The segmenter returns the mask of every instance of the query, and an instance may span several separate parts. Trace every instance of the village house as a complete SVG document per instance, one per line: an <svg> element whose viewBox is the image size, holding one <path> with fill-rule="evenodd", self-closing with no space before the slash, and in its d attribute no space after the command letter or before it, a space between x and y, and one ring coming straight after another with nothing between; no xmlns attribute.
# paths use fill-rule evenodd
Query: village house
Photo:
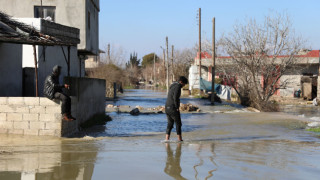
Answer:
<svg viewBox="0 0 320 180"><path fill-rule="evenodd" d="M319 73L320 51L318 50L302 50L296 57L296 65L302 67L299 71L295 71L284 75L280 78L280 81L289 80L290 84L284 89L278 89L274 95L284 97L294 97L294 92L301 90L302 92L302 97L305 99L310 100L320 95ZM202 80L207 81L211 81L211 69L213 60L211 55L206 52L201 52L201 76ZM190 75L189 74L190 83L189 90L195 89L199 89L199 53L198 53L194 63L189 69ZM228 57L216 57L216 70L215 77L223 79L223 75L219 70L219 65L225 61L230 61L232 57ZM279 56L278 59L284 58L286 56ZM201 89L206 89L201 84ZM225 81L223 85L228 85Z"/></svg>
<svg viewBox="0 0 320 180"><path fill-rule="evenodd" d="M89 55L95 55L98 51L98 17L99 1L84 1L81 3L74 1L72 5L68 3L72 1L50 1L45 5L51 7L46 10L42 5L40 12L35 1L11 1L7 3L1 2L0 10L8 13L12 18L2 12L0 21L1 29L6 28L6 31L0 32L0 48L1 54L0 61L1 67L0 71L1 75L0 106L0 133L38 135L69 136L79 131L79 126L88 120L100 115L105 115L105 81L97 79L83 78L84 74L84 64L83 60ZM60 78L61 83L65 82L71 85L69 91L72 101L72 113L78 120L69 124L61 120L61 106L58 101L52 101L43 97L43 88L45 77L52 73L52 66L57 65L62 66L62 72ZM75 23L81 26L84 30L84 34L77 28L64 25L57 22L58 20ZM67 8L71 14L65 13ZM74 14L75 11L80 14ZM36 17L45 17L44 19ZM32 15L28 14L32 11Z"/></svg>
<svg viewBox="0 0 320 180"><path fill-rule="evenodd" d="M78 55L83 67L84 67L84 61L88 55L99 55L99 18L100 4L99 0L32 0L12 0L8 1L0 1L0 11L5 13L16 18L44 18L48 20L52 20L53 22L72 27L80 29L80 44L78 44ZM82 77L84 74L84 70L83 68L81 75Z"/></svg>

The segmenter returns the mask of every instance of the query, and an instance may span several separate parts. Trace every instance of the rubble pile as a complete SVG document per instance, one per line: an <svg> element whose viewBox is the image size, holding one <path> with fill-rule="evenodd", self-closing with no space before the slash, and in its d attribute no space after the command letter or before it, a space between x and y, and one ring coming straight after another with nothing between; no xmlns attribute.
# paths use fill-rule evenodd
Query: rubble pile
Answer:
<svg viewBox="0 0 320 180"><path fill-rule="evenodd" d="M111 104L109 104L105 107L109 108L113 108L118 107Z"/></svg>
<svg viewBox="0 0 320 180"><path fill-rule="evenodd" d="M146 113L144 114L151 113L165 113L165 106L161 106L149 108L145 108L141 106L137 105L136 107L132 109L130 106L126 105L121 105L115 106L117 105L108 104L106 107L107 112L125 112L129 113L133 115L137 115L141 113ZM191 103L185 104L180 103L180 109L179 107L180 112L200 112L200 110L198 106L190 104Z"/></svg>
<svg viewBox="0 0 320 180"><path fill-rule="evenodd" d="M156 111L160 111L165 112L165 106L157 106L159 107L152 108L148 108L146 109L151 111L153 110Z"/></svg>
<svg viewBox="0 0 320 180"><path fill-rule="evenodd" d="M188 112L195 111L200 112L200 110L198 106L190 104L191 103L184 104L180 103L180 108L179 109L180 111L184 111Z"/></svg>

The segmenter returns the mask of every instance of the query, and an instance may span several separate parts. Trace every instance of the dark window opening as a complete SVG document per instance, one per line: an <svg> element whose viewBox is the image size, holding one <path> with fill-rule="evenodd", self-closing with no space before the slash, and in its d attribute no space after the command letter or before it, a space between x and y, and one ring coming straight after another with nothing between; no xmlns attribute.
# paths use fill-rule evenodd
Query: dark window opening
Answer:
<svg viewBox="0 0 320 180"><path fill-rule="evenodd" d="M37 18L43 18L49 20L53 20L51 21L55 22L55 13L56 7L54 6L35 6L34 9L34 17Z"/></svg>

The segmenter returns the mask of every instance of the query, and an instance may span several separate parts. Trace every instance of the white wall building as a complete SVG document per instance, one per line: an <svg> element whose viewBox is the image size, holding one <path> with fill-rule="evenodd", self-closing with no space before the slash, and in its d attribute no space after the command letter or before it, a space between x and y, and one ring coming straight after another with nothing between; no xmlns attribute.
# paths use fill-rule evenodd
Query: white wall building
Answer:
<svg viewBox="0 0 320 180"><path fill-rule="evenodd" d="M0 0L0 10L5 13L11 16L18 18L45 18L49 17L55 22L64 25L80 29L80 38L81 42L78 46L78 50L80 55L98 55L99 51L99 18L100 4L99 0L34 0Z"/></svg>

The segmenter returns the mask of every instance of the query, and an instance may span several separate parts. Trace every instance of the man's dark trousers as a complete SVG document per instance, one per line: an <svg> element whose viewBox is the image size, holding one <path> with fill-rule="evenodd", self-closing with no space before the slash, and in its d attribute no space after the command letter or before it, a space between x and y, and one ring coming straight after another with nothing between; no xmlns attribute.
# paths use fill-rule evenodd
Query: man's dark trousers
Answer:
<svg viewBox="0 0 320 180"><path fill-rule="evenodd" d="M172 113L168 114L167 112L166 116L167 115L168 122L167 127L166 134L170 135L171 133L171 131L175 122L176 126L176 129L177 135L181 135L181 125L182 127L180 112L177 111L177 112Z"/></svg>
<svg viewBox="0 0 320 180"><path fill-rule="evenodd" d="M69 96L62 92L56 92L54 95L54 99L58 99L62 101L61 112L62 114L66 114L70 115L71 111L71 98Z"/></svg>

